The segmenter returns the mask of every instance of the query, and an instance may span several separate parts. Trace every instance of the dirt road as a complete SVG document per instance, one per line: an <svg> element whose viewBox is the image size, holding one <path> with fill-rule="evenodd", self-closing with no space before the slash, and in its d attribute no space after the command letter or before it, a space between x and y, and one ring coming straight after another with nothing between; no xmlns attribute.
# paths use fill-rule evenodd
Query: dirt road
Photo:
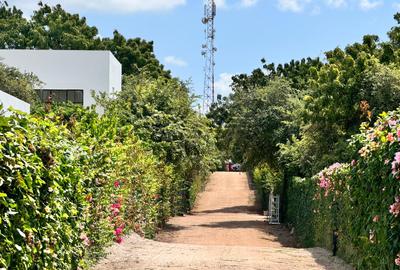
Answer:
<svg viewBox="0 0 400 270"><path fill-rule="evenodd" d="M257 213L254 193L245 173L232 173L220 172L212 175L205 191L200 194L197 204L191 215L172 218L163 232L159 234L156 241L142 239L135 235L128 237L122 245L115 245L109 249L110 255L102 261L94 269L102 270L117 269L188 269L198 270L215 269L277 269L281 270L298 269L310 270L317 269L351 269L340 260L330 256L329 252L319 248L309 249L299 249L293 248L294 242L288 231L280 225L267 225L263 217Z"/></svg>

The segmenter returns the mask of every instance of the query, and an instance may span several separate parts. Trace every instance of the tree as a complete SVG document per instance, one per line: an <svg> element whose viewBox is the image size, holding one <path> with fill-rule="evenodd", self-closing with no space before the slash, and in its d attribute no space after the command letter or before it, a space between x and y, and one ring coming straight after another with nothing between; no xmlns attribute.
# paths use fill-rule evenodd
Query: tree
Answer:
<svg viewBox="0 0 400 270"><path fill-rule="evenodd" d="M40 86L40 82L37 77L32 74L24 74L18 71L17 69L8 67L0 63L0 90L4 91L28 103L33 104L38 101L38 96L34 89Z"/></svg>
<svg viewBox="0 0 400 270"><path fill-rule="evenodd" d="M0 3L0 48L31 49L52 49L75 50L110 50L119 61L121 62L124 74L133 74L137 75L142 72L146 72L151 76L155 78L158 76L171 77L170 72L166 71L154 55L153 42L149 42L139 38L127 39L121 34L115 30L112 38L100 38L98 29L94 26L89 26L85 17L82 17L78 14L72 14L64 10L61 5L51 6L39 2L38 9L33 14L30 20L25 19L21 10L14 6L11 9L6 2Z"/></svg>

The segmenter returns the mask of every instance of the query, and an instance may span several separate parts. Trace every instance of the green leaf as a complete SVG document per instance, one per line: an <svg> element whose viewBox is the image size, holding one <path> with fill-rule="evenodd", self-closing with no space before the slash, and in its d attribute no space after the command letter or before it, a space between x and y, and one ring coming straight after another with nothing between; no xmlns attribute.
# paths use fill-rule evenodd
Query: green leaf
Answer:
<svg viewBox="0 0 400 270"><path fill-rule="evenodd" d="M22 250L22 247L16 244L14 245L17 250L20 251Z"/></svg>
<svg viewBox="0 0 400 270"><path fill-rule="evenodd" d="M24 232L22 232L18 227L17 230L18 234L19 233L21 237L25 238L26 236Z"/></svg>

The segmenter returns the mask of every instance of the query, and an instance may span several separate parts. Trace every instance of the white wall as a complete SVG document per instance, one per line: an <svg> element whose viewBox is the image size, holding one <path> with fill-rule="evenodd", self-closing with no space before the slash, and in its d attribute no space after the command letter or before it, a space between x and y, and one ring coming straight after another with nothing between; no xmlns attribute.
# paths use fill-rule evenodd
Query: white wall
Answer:
<svg viewBox="0 0 400 270"><path fill-rule="evenodd" d="M110 94L112 94L120 91L121 90L122 80L122 75L121 77L122 71L122 67L118 60L117 60L111 52L109 52L110 58L109 56L110 79L109 84Z"/></svg>
<svg viewBox="0 0 400 270"><path fill-rule="evenodd" d="M79 89L84 91L84 106L90 106L96 103L90 94L93 89L96 93L103 92L110 94L114 91L119 91L121 88L121 65L109 51L94 51L72 50L0 50L0 61L6 65L14 67L25 73L33 73L44 83L42 89Z"/></svg>
<svg viewBox="0 0 400 270"><path fill-rule="evenodd" d="M7 110L11 107L13 108L29 114L30 112L30 104L27 103L11 95L0 90L0 104L4 105L3 106L3 110L5 110L5 114L10 116L10 112Z"/></svg>

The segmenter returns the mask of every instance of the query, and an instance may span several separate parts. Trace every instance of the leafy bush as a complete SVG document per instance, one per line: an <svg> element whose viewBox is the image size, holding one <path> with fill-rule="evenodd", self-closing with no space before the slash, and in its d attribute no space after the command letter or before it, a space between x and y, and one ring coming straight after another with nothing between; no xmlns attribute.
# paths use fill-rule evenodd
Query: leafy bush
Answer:
<svg viewBox="0 0 400 270"><path fill-rule="evenodd" d="M190 95L188 87L177 79L149 78L145 73L140 76L125 76L123 88L117 95L115 99L102 98L98 100L107 110L106 114L110 117L118 118L120 123L132 126L136 134L153 152L163 162L171 167L173 171L173 179L171 185L171 202L173 214L185 213L190 209L196 194L202 188L193 188L197 186L202 186L210 171L214 170L219 163L216 145L215 132L209 120L195 112L192 108L194 98ZM197 183L200 179L202 183Z"/></svg>
<svg viewBox="0 0 400 270"><path fill-rule="evenodd" d="M87 178L80 164L86 162L86 156L83 148L71 138L71 132L64 126L57 125L49 119L29 118L17 115L9 117L0 116L0 235L0 267L8 267L16 269L75 269L83 264L82 260L85 248L84 243L80 238L85 229L85 224L88 217L86 195Z"/></svg>
<svg viewBox="0 0 400 270"><path fill-rule="evenodd" d="M54 111L48 114L38 111L35 116L13 115L9 117L0 116L0 238L0 267L23 269L39 268L58 269L72 269L83 268L103 255L104 247L112 241L121 243L123 234L134 231L147 237L153 237L160 226L176 211L179 186L179 177L172 166L166 164L155 156L149 146L145 146L133 133L134 127L130 125L121 125L118 118L111 115L99 117L94 111L72 106L53 107ZM207 168L202 168L203 163L197 163L198 169L204 173L198 175L187 185L190 191L189 205L193 205L195 197L206 177Z"/></svg>
<svg viewBox="0 0 400 270"><path fill-rule="evenodd" d="M268 209L269 195L272 191L274 194L281 194L282 190L282 175L280 172L273 170L268 164L264 164L256 167L253 174L253 181L255 185L258 197L261 201L262 207L264 209Z"/></svg>
<svg viewBox="0 0 400 270"><path fill-rule="evenodd" d="M394 112L381 114L373 127L363 124L361 128L361 133L352 137L351 144L354 160L349 164L341 164L337 163L322 171L314 178L306 180L302 186L293 182L289 196L293 208L290 214L290 219L294 225L298 236L305 244L309 241L328 248L332 248L332 231L337 230L339 237L339 254L351 262L359 269L396 269L400 262L400 222L399 218L400 210L399 183L400 167L400 109ZM295 214L294 209L298 212L304 213L303 217ZM309 194L304 198L301 193ZM307 198L307 203L303 202Z"/></svg>

